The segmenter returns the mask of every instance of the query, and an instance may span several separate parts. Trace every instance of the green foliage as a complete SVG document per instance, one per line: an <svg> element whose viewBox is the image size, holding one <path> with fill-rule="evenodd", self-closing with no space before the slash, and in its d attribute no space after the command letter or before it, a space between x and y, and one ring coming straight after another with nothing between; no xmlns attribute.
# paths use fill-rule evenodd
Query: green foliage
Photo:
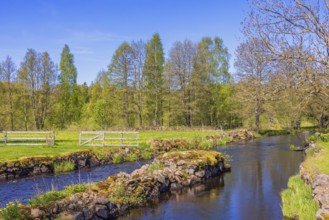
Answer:
<svg viewBox="0 0 329 220"><path fill-rule="evenodd" d="M311 187L304 183L304 181L297 175L290 178L288 184L288 189L284 190L281 194L282 202L282 206L283 216L295 219L297 218L301 220L306 220L315 219L315 215L319 207L319 206L313 198L312 193Z"/></svg>
<svg viewBox="0 0 329 220"><path fill-rule="evenodd" d="M24 214L23 216L19 208L19 206L22 205L18 202L14 203L13 202L9 202L6 206L5 208L0 208L0 219L3 220L21 220L25 219Z"/></svg>
<svg viewBox="0 0 329 220"><path fill-rule="evenodd" d="M124 186L120 185L118 186L116 186L114 190L113 188L111 195L110 193L109 199L112 203L119 204L129 204L132 206L137 206L145 200L145 196L142 191L138 190L140 188L138 188L133 193L127 190Z"/></svg>
<svg viewBox="0 0 329 220"><path fill-rule="evenodd" d="M149 124L150 125L157 126L162 124L161 122L163 118L163 108L164 78L163 73L165 58L164 60L164 55L163 46L160 37L160 35L156 33L153 36L151 40L147 43L146 48L146 55L144 67L145 87L146 108L147 110L146 118Z"/></svg>
<svg viewBox="0 0 329 220"><path fill-rule="evenodd" d="M112 159L114 164L119 164L123 162L124 161L124 157L123 154L117 153L112 155Z"/></svg>
<svg viewBox="0 0 329 220"><path fill-rule="evenodd" d="M34 206L45 205L53 201L56 201L64 198L73 194L86 191L90 186L91 185L85 184L78 184L76 185L67 186L61 191L51 191L41 195L38 197L34 198L29 201L29 205Z"/></svg>
<svg viewBox="0 0 329 220"><path fill-rule="evenodd" d="M69 48L68 45L65 44L61 54L60 67L59 83L60 94L59 99L57 104L59 105L58 111L56 117L56 122L58 127L63 129L68 125L73 122L78 122L80 115L82 106L79 100L80 91L77 85L77 72L76 68L74 64L74 57Z"/></svg>
<svg viewBox="0 0 329 220"><path fill-rule="evenodd" d="M54 172L56 173L60 173L64 172L73 171L75 169L75 165L74 162L70 160L65 160L67 161L63 161L55 162L54 165Z"/></svg>
<svg viewBox="0 0 329 220"><path fill-rule="evenodd" d="M294 151L303 149L299 146L295 146L294 144L291 144L289 148L290 148L290 150Z"/></svg>
<svg viewBox="0 0 329 220"><path fill-rule="evenodd" d="M165 166L163 163L158 162L154 162L150 164L148 168L148 171L152 173L153 171L162 170L166 167Z"/></svg>
<svg viewBox="0 0 329 220"><path fill-rule="evenodd" d="M151 159L153 156L152 152L146 151L148 150L143 150L141 154L142 159L147 160Z"/></svg>
<svg viewBox="0 0 329 220"><path fill-rule="evenodd" d="M124 159L125 161L132 162L138 160L138 155L133 153L130 153L126 155Z"/></svg>

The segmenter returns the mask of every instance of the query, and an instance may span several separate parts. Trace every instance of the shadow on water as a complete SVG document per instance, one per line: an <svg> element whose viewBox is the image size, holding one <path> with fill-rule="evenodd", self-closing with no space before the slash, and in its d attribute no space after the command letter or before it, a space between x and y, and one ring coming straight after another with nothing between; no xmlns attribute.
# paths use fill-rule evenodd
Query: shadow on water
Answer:
<svg viewBox="0 0 329 220"><path fill-rule="evenodd" d="M126 216L119 219L256 219L282 219L280 192L287 187L288 178L297 173L300 165L304 158L303 152L294 152L289 150L289 144L299 145L303 145L303 139L299 136L277 136L273 137L265 137L246 143L233 144L215 150L229 154L233 157L231 173L227 173L222 177L218 177L199 186L193 187L182 192L173 194L168 194L157 203L159 204L153 204L147 208L133 210Z"/></svg>
<svg viewBox="0 0 329 220"><path fill-rule="evenodd" d="M107 165L102 166L94 168L79 170L73 172L55 175L47 175L13 180L5 182L0 182L0 207L4 207L8 202L18 200L24 204L30 199L34 196L39 195L40 193L49 191L53 189L57 190L61 190L66 186L74 184L95 182L105 180L108 176L113 175L121 171L129 173L143 165L149 162L149 160L141 161L128 163Z"/></svg>

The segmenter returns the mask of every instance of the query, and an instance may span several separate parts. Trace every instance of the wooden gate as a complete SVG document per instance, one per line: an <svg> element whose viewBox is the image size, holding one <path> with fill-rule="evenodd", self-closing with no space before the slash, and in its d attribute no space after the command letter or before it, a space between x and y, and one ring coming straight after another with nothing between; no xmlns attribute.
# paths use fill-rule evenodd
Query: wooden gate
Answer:
<svg viewBox="0 0 329 220"><path fill-rule="evenodd" d="M109 146L130 147L139 146L139 132L134 132L112 131L81 131L79 137L79 145L82 146L102 146L100 147Z"/></svg>

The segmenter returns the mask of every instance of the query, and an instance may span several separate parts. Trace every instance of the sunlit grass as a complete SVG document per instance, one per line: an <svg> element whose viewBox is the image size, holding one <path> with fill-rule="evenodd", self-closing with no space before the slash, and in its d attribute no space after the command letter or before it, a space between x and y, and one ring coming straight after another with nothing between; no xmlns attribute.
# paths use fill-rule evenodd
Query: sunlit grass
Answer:
<svg viewBox="0 0 329 220"><path fill-rule="evenodd" d="M58 131L55 134L56 145L51 147L47 146L6 146L0 145L0 162L8 161L12 160L16 160L22 157L48 156L52 157L68 153L91 149L97 151L102 151L108 149L113 149L117 147L96 147L80 146L78 145L79 137L79 132L71 131ZM216 134L216 131L141 131L139 134L139 144L141 148L148 148L150 140L157 138L165 139L169 139L182 138L191 139L199 137L203 137Z"/></svg>
<svg viewBox="0 0 329 220"><path fill-rule="evenodd" d="M313 178L316 174L325 174L329 175L329 142L319 141L318 140L316 144L319 149L320 153L309 152L310 157L309 155L307 158L303 163L303 167L307 169L310 173Z"/></svg>
<svg viewBox="0 0 329 220"><path fill-rule="evenodd" d="M311 220L315 219L315 215L319 207L314 198L313 200L311 187L304 182L299 175L297 175L290 178L288 184L288 189L284 190L281 194L282 202L282 211L284 216L289 218L303 220Z"/></svg>

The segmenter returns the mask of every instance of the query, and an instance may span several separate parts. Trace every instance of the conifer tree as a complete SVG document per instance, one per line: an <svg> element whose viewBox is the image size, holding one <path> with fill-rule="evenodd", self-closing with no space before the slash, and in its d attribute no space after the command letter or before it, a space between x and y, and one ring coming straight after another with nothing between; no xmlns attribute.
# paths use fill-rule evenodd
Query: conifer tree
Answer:
<svg viewBox="0 0 329 220"><path fill-rule="evenodd" d="M160 34L155 33L152 38L147 44L146 49L146 56L144 68L144 75L146 95L147 118L150 124L154 126L163 125L163 101L164 79L163 75L164 65L165 60L164 55L162 43L160 38Z"/></svg>

